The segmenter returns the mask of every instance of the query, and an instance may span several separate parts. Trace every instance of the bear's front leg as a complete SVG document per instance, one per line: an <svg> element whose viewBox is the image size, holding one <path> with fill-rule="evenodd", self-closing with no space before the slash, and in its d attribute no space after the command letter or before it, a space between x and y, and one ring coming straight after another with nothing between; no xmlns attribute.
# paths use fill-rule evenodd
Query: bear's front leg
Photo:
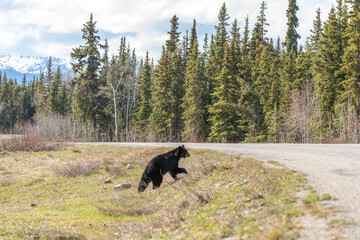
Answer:
<svg viewBox="0 0 360 240"><path fill-rule="evenodd" d="M152 180L153 185L153 189L159 188L163 180L163 176L161 175L155 175L157 176L153 176L151 180Z"/></svg>
<svg viewBox="0 0 360 240"><path fill-rule="evenodd" d="M184 168L178 168L177 171L177 173L183 173L188 174L187 170Z"/></svg>

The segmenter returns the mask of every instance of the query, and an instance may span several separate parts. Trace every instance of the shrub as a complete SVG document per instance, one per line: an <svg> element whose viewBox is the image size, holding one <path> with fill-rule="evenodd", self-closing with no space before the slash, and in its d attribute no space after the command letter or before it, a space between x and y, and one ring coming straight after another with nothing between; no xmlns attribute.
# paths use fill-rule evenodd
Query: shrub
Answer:
<svg viewBox="0 0 360 240"><path fill-rule="evenodd" d="M36 132L34 128L31 124L27 124L20 126L16 127L13 131L15 133L11 138L0 140L0 151L16 152L17 151L37 152L42 151L52 151L60 149L62 147L58 144L47 144L43 141L41 139Z"/></svg>
<svg viewBox="0 0 360 240"><path fill-rule="evenodd" d="M91 174L95 172L100 168L100 164L97 162L93 160L88 161L82 160L78 161L62 163L63 164L53 166L52 169L57 175L62 176L67 178L76 177L84 175L86 176Z"/></svg>

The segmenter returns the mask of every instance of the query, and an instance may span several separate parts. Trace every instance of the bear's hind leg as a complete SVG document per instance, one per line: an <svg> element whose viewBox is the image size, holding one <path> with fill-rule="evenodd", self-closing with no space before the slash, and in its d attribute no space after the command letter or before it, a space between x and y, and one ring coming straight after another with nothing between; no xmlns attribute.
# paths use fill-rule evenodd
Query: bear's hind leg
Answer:
<svg viewBox="0 0 360 240"><path fill-rule="evenodd" d="M175 181L177 180L177 173L176 172L174 173L175 172L170 172L170 174Z"/></svg>

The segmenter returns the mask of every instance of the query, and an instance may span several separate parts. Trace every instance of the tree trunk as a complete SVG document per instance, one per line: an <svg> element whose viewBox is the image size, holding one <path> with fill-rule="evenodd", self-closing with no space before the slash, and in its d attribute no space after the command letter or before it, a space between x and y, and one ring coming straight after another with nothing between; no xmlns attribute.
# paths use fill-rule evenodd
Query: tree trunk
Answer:
<svg viewBox="0 0 360 240"><path fill-rule="evenodd" d="M115 141L118 142L118 121L117 116L118 118L117 114L118 116L117 110L116 95L115 91L113 91L113 95L114 109L114 113L115 129Z"/></svg>

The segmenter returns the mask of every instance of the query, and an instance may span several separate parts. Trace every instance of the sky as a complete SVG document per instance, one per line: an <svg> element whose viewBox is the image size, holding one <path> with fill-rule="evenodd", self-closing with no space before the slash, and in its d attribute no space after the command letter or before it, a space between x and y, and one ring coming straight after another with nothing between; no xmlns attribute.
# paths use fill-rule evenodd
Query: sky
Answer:
<svg viewBox="0 0 360 240"><path fill-rule="evenodd" d="M110 53L114 55L119 47L121 37L125 37L131 48L135 48L137 56L144 57L147 50L156 61L160 57L162 46L167 38L170 27L170 20L175 13L179 18L179 30L182 34L191 29L194 17L197 23L197 33L201 43L205 33L215 34L214 26L218 23L218 14L221 6L225 1L231 23L236 17L240 25L240 34L244 29L243 24L248 14L251 28L256 21L263 0L140 0L8 0L0 0L0 55L14 55L47 57L49 56L70 58L70 53L72 49L84 43L81 30L83 26L89 19L92 12L102 43L106 38L110 46ZM297 4L300 9L297 14L299 21L299 26L297 30L301 36L300 43L304 43L309 35L316 15L316 9L320 7L322 19L326 20L331 7L336 5L336 0L298 0ZM286 11L289 0L266 0L267 8L265 12L267 21L269 23L267 37L276 39L279 35L283 41L286 31Z"/></svg>

